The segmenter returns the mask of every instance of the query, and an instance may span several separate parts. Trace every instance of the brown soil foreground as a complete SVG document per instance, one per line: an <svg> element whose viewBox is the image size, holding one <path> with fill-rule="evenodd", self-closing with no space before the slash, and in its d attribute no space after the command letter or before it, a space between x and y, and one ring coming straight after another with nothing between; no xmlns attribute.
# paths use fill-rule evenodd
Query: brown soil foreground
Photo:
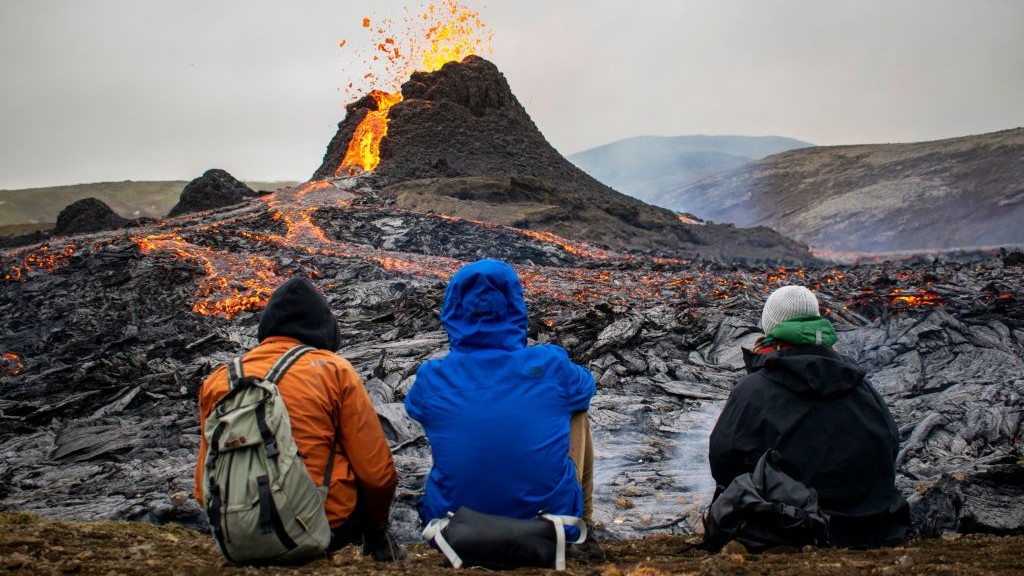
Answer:
<svg viewBox="0 0 1024 576"><path fill-rule="evenodd" d="M27 513L0 513L0 574L95 574L196 575L209 574L426 575L457 572L443 567L440 554L424 545L410 546L407 560L400 565L383 565L359 555L357 549L347 548L325 559L294 568L242 568L226 565L211 537L176 526L158 526L129 522L76 522L43 520ZM1024 536L950 535L941 539L913 541L904 546L866 551L838 549L783 550L756 555L745 553L738 545L714 555L692 548L698 538L659 535L637 540L604 542L608 562L597 565L569 564L566 574L594 576L656 576L676 574L715 576L754 574L811 575L895 574L910 575L1024 574ZM558 571L539 569L519 569L511 573L527 575L554 574Z"/></svg>

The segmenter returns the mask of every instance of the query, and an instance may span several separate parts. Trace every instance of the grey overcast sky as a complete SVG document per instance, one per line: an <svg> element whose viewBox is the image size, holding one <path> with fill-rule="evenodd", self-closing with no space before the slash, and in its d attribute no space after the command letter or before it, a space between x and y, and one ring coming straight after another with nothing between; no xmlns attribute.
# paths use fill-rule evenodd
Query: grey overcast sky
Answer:
<svg viewBox="0 0 1024 576"><path fill-rule="evenodd" d="M494 32L492 59L548 140L565 155L634 135L736 134L789 136L822 145L922 141L1024 126L1024 0L530 0L477 2L466 0ZM191 179L216 166L244 179L307 179L318 165L350 98L342 89L365 72L349 48L369 38L361 26L362 17L401 19L404 7L417 12L426 2L313 0L0 0L0 189L115 180Z"/></svg>

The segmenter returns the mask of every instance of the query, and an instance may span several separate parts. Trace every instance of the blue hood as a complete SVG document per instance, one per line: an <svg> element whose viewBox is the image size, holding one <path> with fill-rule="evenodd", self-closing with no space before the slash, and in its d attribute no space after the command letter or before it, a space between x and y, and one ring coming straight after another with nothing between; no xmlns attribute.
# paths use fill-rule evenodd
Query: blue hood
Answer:
<svg viewBox="0 0 1024 576"><path fill-rule="evenodd" d="M527 339L528 316L521 283L513 268L502 261L486 259L466 265L455 274L446 290L440 320L449 337L451 349L462 352L484 349L514 350L526 347Z"/></svg>

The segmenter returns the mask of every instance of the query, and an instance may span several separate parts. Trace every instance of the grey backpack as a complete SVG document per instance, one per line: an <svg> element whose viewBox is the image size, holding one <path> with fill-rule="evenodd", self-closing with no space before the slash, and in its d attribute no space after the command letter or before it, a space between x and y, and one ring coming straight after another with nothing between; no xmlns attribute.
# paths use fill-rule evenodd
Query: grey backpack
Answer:
<svg viewBox="0 0 1024 576"><path fill-rule="evenodd" d="M278 564L301 562L324 554L331 540L331 532L325 512L324 503L329 485L337 438L332 446L322 485L317 487L308 473L295 444L287 411L277 387L278 380L298 358L315 348L307 346L296 346L287 351L262 378L244 376L241 357L228 364L229 391L217 404L205 422L204 432L209 448L202 481L205 488L206 511L212 531L225 557L236 564Z"/></svg>

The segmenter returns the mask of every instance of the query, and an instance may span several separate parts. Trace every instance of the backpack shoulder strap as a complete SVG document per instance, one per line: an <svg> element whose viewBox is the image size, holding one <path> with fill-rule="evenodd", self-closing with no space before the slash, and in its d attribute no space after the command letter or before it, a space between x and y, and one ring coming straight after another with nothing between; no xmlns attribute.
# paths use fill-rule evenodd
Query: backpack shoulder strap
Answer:
<svg viewBox="0 0 1024 576"><path fill-rule="evenodd" d="M238 356L226 364L228 371L228 393L218 403L226 402L259 378L246 378L243 363L243 356ZM305 353L316 350L316 348L305 345L297 345L284 353L271 367L263 379L271 382L275 385L287 370Z"/></svg>
<svg viewBox="0 0 1024 576"><path fill-rule="evenodd" d="M285 372L303 355L317 349L313 347L305 345L297 345L286 352L274 363L264 377L264 379L276 385Z"/></svg>
<svg viewBox="0 0 1024 576"><path fill-rule="evenodd" d="M230 390L236 387L238 383L244 376L244 370L241 356L234 358L231 362L227 363L228 373L228 389Z"/></svg>

